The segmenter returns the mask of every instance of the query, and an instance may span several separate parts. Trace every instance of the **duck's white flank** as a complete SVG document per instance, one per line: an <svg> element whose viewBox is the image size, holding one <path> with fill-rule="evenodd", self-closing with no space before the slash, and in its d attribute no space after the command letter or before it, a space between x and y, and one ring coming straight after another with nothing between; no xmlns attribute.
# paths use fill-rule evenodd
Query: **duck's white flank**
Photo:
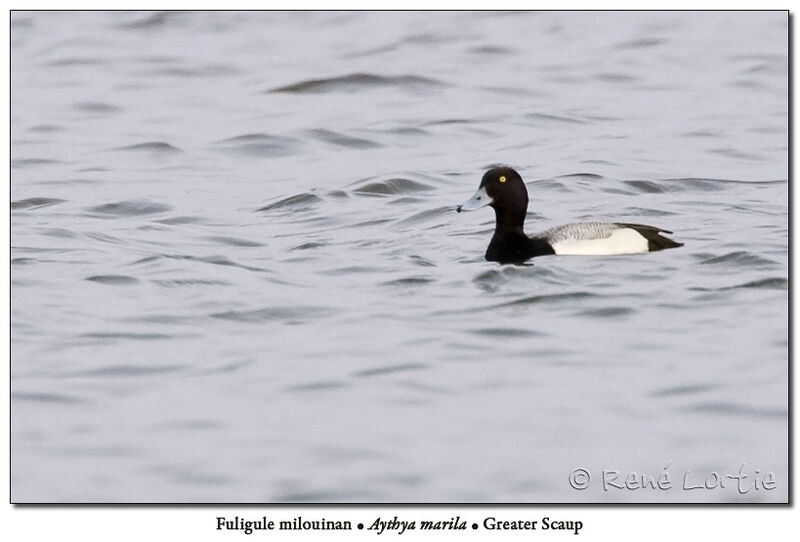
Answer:
<svg viewBox="0 0 800 542"><path fill-rule="evenodd" d="M648 240L632 228L623 228L614 229L607 237L593 238L568 238L555 239L550 243L556 255L611 255L649 252Z"/></svg>

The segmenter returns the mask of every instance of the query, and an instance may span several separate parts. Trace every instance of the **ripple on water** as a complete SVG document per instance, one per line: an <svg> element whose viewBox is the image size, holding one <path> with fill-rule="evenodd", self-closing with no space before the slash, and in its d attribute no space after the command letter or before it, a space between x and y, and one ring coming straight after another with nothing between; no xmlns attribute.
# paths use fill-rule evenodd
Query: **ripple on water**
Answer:
<svg viewBox="0 0 800 542"><path fill-rule="evenodd" d="M182 260L207 264L233 267L256 272L273 273L271 270L237 263L223 256L201 256L170 254L159 254L148 256L134 261L126 265L133 266L148 265L151 267L156 267L164 260ZM171 284L180 282L180 279L165 279L166 283ZM197 279L184 279L188 281L192 281ZM213 282L209 284L218 284L218 282Z"/></svg>
<svg viewBox="0 0 800 542"><path fill-rule="evenodd" d="M491 309L503 307L522 306L537 304L556 303L564 301L585 299L597 297L599 295L589 292L579 292L569 292L553 294L536 295L523 297L515 300L487 307L486 309Z"/></svg>
<svg viewBox="0 0 800 542"><path fill-rule="evenodd" d="M647 49L657 47L667 43L667 40L662 38L640 38L642 39L637 39L620 42L612 46L616 49L626 50L637 49Z"/></svg>
<svg viewBox="0 0 800 542"><path fill-rule="evenodd" d="M292 93L296 94L334 92L354 92L379 88L393 88L414 91L439 89L445 85L441 82L430 78L412 75L383 76L367 73L353 73L346 75L326 78L305 80L266 91L268 93Z"/></svg>
<svg viewBox="0 0 800 542"><path fill-rule="evenodd" d="M175 77L195 78L206 77L218 77L238 74L240 71L232 65L211 63L213 64L201 64L194 66L188 67L184 65L178 66L167 66L150 69L144 71L143 75L149 75Z"/></svg>
<svg viewBox="0 0 800 542"><path fill-rule="evenodd" d="M173 335L161 333L146 333L124 332L92 332L88 333L84 333L79 336L82 338L104 340L142 340L146 341L157 340L170 339L174 337Z"/></svg>
<svg viewBox="0 0 800 542"><path fill-rule="evenodd" d="M150 14L133 21L120 24L117 26L122 29L133 30L149 30L163 27L183 16L180 12L173 12L163 11Z"/></svg>
<svg viewBox="0 0 800 542"><path fill-rule="evenodd" d="M788 410L784 408L778 408L760 407L728 402L717 401L715 402L698 402L678 409L688 412L736 417L744 416L762 418L778 418L782 419L788 417Z"/></svg>
<svg viewBox="0 0 800 542"><path fill-rule="evenodd" d="M537 337L546 336L546 333L529 329L519 328L493 328L477 328L467 331L471 334L483 336L503 338L520 337Z"/></svg>
<svg viewBox="0 0 800 542"><path fill-rule="evenodd" d="M200 217L186 216L178 216L169 218L157 220L153 221L161 224L172 225L204 223L206 219Z"/></svg>
<svg viewBox="0 0 800 542"><path fill-rule="evenodd" d="M57 124L45 123L43 124L38 124L30 127L28 131L35 132L45 133L60 132L66 129L64 126Z"/></svg>
<svg viewBox="0 0 800 542"><path fill-rule="evenodd" d="M603 318L609 318L625 316L635 313L637 311L631 307L621 306L608 306L610 307L605 307L586 309L577 312L576 315Z"/></svg>
<svg viewBox="0 0 800 542"><path fill-rule="evenodd" d="M312 249L316 248L320 248L325 246L329 243L319 241L321 242L308 242L297 245L289 248L288 251L299 251Z"/></svg>
<svg viewBox="0 0 800 542"><path fill-rule="evenodd" d="M179 365L146 366L137 364L120 364L118 365L109 365L86 371L75 371L65 375L71 377L107 377L111 378L124 377L134 377L155 376L167 373L173 373L184 368Z"/></svg>
<svg viewBox="0 0 800 542"><path fill-rule="evenodd" d="M194 469L171 464L169 465L157 465L149 467L147 470L157 475L161 478L166 478L170 483L178 485L183 485L191 487L206 486L222 486L231 484L233 481L230 477L220 474L214 474L207 469Z"/></svg>
<svg viewBox="0 0 800 542"><path fill-rule="evenodd" d="M419 197L407 196L403 196L392 200L387 203L390 205L403 205L416 204L425 201L423 198Z"/></svg>
<svg viewBox="0 0 800 542"><path fill-rule="evenodd" d="M142 216L166 212L172 209L167 205L146 200L128 200L125 201L103 204L91 207L87 209L90 213L115 217Z"/></svg>
<svg viewBox="0 0 800 542"><path fill-rule="evenodd" d="M87 232L82 235L88 238L99 241L104 243L108 243L116 245L121 245L126 244L126 241L122 238L98 232Z"/></svg>
<svg viewBox="0 0 800 542"><path fill-rule="evenodd" d="M742 151L738 149L727 147L719 148L708 149L708 152L737 160L754 161L762 161L766 158L762 155L754 153Z"/></svg>
<svg viewBox="0 0 800 542"><path fill-rule="evenodd" d="M575 124L586 124L586 120L572 117L534 112L525 115L525 117L537 122L548 123Z"/></svg>
<svg viewBox="0 0 800 542"><path fill-rule="evenodd" d="M368 182L372 179L368 179L357 182L359 183L366 182L352 191L361 195L377 196L390 195L411 194L419 192L433 191L434 189L431 185L405 178L392 178L380 181Z"/></svg>
<svg viewBox="0 0 800 542"><path fill-rule="evenodd" d="M660 217L673 216L680 213L671 211L667 211L658 209L639 207L631 206L633 207L626 207L624 211L625 214L630 215L652 217Z"/></svg>
<svg viewBox="0 0 800 542"><path fill-rule="evenodd" d="M52 165L59 164L62 162L54 159L46 158L22 158L20 159L11 159L11 165L12 169L25 168L35 166Z"/></svg>
<svg viewBox="0 0 800 542"><path fill-rule="evenodd" d="M763 289L788 290L788 279L781 277L774 277L751 281L738 285L720 289L720 290L737 289Z"/></svg>
<svg viewBox="0 0 800 542"><path fill-rule="evenodd" d="M786 182L785 180L763 181L753 181L732 179L710 178L703 178L698 177L694 178L675 178L663 179L668 182L687 183L690 187L711 190L717 190L722 188L721 185L730 184L763 184L782 183Z"/></svg>
<svg viewBox="0 0 800 542"><path fill-rule="evenodd" d="M231 284L230 282L222 280L184 278L186 279L153 279L151 282L160 286L168 288L172 288L190 286L190 287L197 286L227 286Z"/></svg>
<svg viewBox="0 0 800 542"><path fill-rule="evenodd" d="M420 267L436 267L435 263L421 256L414 254L408 256L408 260L413 264Z"/></svg>
<svg viewBox="0 0 800 542"><path fill-rule="evenodd" d="M345 276L357 274L379 274L385 271L381 268L376 266L358 265L349 265L342 267L336 267L319 271L319 275L334 276Z"/></svg>
<svg viewBox="0 0 800 542"><path fill-rule="evenodd" d="M670 191L669 187L663 185L656 182L641 180L632 180L628 181L622 181L624 185L631 187L637 192L642 193L662 193Z"/></svg>
<svg viewBox="0 0 800 542"><path fill-rule="evenodd" d="M74 405L84 403L84 400L71 395L53 393L41 392L20 392L16 391L11 394L12 400L16 400L63 405Z"/></svg>
<svg viewBox="0 0 800 542"><path fill-rule="evenodd" d="M265 272L270 271L267 269L238 263L224 256L216 256L218 255L206 256L180 255L166 255L166 257L171 258L204 263L215 265L234 267L250 271Z"/></svg>
<svg viewBox="0 0 800 542"><path fill-rule="evenodd" d="M774 278L769 278L747 282L735 287L736 288L772 289L781 290L788 290L788 279L781 277L776 277Z"/></svg>
<svg viewBox="0 0 800 542"><path fill-rule="evenodd" d="M355 491L324 490L316 491L310 490L308 491L298 491L280 492L268 499L270 502L285 503L318 503L341 502L366 502L375 498L373 492Z"/></svg>
<svg viewBox="0 0 800 542"><path fill-rule="evenodd" d="M115 105L102 102L79 102L74 105L74 108L80 111L97 114L111 114L120 112L122 108Z"/></svg>
<svg viewBox="0 0 800 542"><path fill-rule="evenodd" d="M594 75L594 79L599 81L613 83L629 83L634 82L639 80L640 78L634 75L629 74L621 72L602 72Z"/></svg>
<svg viewBox="0 0 800 542"><path fill-rule="evenodd" d="M169 155L182 153L182 150L166 142L154 141L148 142L113 148L114 151L133 152L146 152L165 155Z"/></svg>
<svg viewBox="0 0 800 542"><path fill-rule="evenodd" d="M452 206L444 206L433 209L430 209L419 212L403 219L397 221L396 225L400 226L407 225L413 225L429 221L432 219L439 217L447 213L451 213L455 208Z"/></svg>
<svg viewBox="0 0 800 542"><path fill-rule="evenodd" d="M599 181L604 179L605 177L599 174L583 172L576 173L568 174L558 176L555 178L562 179L575 179L582 180Z"/></svg>
<svg viewBox="0 0 800 542"><path fill-rule="evenodd" d="M347 383L339 381L317 381L295 385L284 388L283 391L290 392L302 392L302 393L327 391L338 390L348 387Z"/></svg>
<svg viewBox="0 0 800 542"><path fill-rule="evenodd" d="M124 275L96 275L85 278L85 280L102 284L119 285L126 285L138 283L138 279Z"/></svg>
<svg viewBox="0 0 800 542"><path fill-rule="evenodd" d="M54 68L71 68L87 66L87 67L100 66L106 65L110 63L109 59L100 57L72 56L47 62L45 65Z"/></svg>
<svg viewBox="0 0 800 542"><path fill-rule="evenodd" d="M407 286L419 286L427 284L434 282L433 278L426 277L412 276L388 281L381 283L384 286L389 286L393 287L400 286L402 287Z"/></svg>
<svg viewBox="0 0 800 542"><path fill-rule="evenodd" d="M150 425L147 429L154 431L162 431L166 432L179 431L198 431L217 430L223 428L224 424L212 419L185 419L166 422L161 422Z"/></svg>
<svg viewBox="0 0 800 542"><path fill-rule="evenodd" d="M407 364L388 365L365 369L353 372L353 376L362 378L365 377L372 377L411 371L415 371L425 369L429 367L429 364L419 363L405 363Z"/></svg>
<svg viewBox="0 0 800 542"><path fill-rule="evenodd" d="M462 118L446 118L442 119L427 121L423 124L426 126L431 126L461 124L473 124L477 122L477 120ZM491 169L490 168L483 168L485 169Z"/></svg>
<svg viewBox="0 0 800 542"><path fill-rule="evenodd" d="M250 240L227 236L207 236L206 239L223 245L241 247L262 247L265 245L259 242Z"/></svg>
<svg viewBox="0 0 800 542"><path fill-rule="evenodd" d="M543 267L538 267L530 263L525 264L504 266L484 271L476 275L473 279L473 283L484 291L493 292L502 286L511 283L517 279L528 281L534 277L545 281L552 284L563 284L566 282L561 279L556 271Z"/></svg>
<svg viewBox="0 0 800 542"><path fill-rule="evenodd" d="M335 310L330 308L310 306L273 306L255 310L233 311L228 311L216 313L212 313L210 317L231 321L257 323L261 322L276 321L293 324L302 323L315 319L322 318L335 314Z"/></svg>
<svg viewBox="0 0 800 542"><path fill-rule="evenodd" d="M314 129L307 132L312 138L331 144L342 147L358 149L369 149L383 147L379 143L369 140L345 135L334 131L322 129Z"/></svg>
<svg viewBox="0 0 800 542"><path fill-rule="evenodd" d="M56 198L38 197L34 197L21 200L11 201L11 209L25 209L32 210L62 203L66 200Z"/></svg>
<svg viewBox="0 0 800 542"><path fill-rule="evenodd" d="M765 258L748 251L736 251L720 256L712 256L706 253L694 256L701 258L700 265L730 265L738 267L741 266L752 266L775 265L775 261Z"/></svg>
<svg viewBox="0 0 800 542"><path fill-rule="evenodd" d="M689 290L693 291L714 293L712 292L725 292L740 289L788 290L788 279L781 277L774 277L751 281L736 285L710 288L708 287L690 287ZM700 296L700 299L705 299L705 296Z"/></svg>
<svg viewBox="0 0 800 542"><path fill-rule="evenodd" d="M368 130L375 133L388 134L409 137L429 136L432 135L429 131L417 127L401 126L383 129Z"/></svg>
<svg viewBox="0 0 800 542"><path fill-rule="evenodd" d="M647 394L653 397L672 397L701 394L716 388L718 386L707 384L686 384L681 385L659 388L651 391Z"/></svg>
<svg viewBox="0 0 800 542"><path fill-rule="evenodd" d="M143 452L141 448L130 446L100 446L91 445L89 446L71 446L61 447L59 451L62 454L67 456L88 457L127 457L140 456Z"/></svg>
<svg viewBox="0 0 800 542"><path fill-rule="evenodd" d="M323 200L318 196L310 192L306 192L284 198L260 208L256 211L268 211L277 209L288 208L294 209L310 207Z"/></svg>
<svg viewBox="0 0 800 542"><path fill-rule="evenodd" d="M482 55L499 56L510 54L514 52L514 50L508 47L501 46L487 45L471 47L467 51L474 54Z"/></svg>
<svg viewBox="0 0 800 542"><path fill-rule="evenodd" d="M281 157L291 155L297 152L301 142L294 138L282 136L278 136L262 133L256 133L252 134L247 134L226 139L217 142L216 144L226 150L245 154L256 157Z"/></svg>
<svg viewBox="0 0 800 542"><path fill-rule="evenodd" d="M732 184L748 184L748 181L743 181L727 179L692 177L686 178L671 178L663 179L662 182L667 184L671 190L696 191L708 192L715 191L720 191L728 188Z"/></svg>

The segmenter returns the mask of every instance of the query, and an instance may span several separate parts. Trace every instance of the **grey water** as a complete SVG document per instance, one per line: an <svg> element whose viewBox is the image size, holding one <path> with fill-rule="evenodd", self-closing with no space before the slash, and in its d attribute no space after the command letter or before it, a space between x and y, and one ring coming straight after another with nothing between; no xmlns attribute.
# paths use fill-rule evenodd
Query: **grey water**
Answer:
<svg viewBox="0 0 800 542"><path fill-rule="evenodd" d="M232 12L16 12L12 14L11 134L12 498L13 502L785 502L788 498L788 17L786 12ZM529 187L528 234L573 221L606 220L651 224L673 231L682 248L638 255L537 258L525 265L500 265L483 260L495 221L491 209L456 215L455 208L471 196L488 166L501 163L517 167Z"/></svg>

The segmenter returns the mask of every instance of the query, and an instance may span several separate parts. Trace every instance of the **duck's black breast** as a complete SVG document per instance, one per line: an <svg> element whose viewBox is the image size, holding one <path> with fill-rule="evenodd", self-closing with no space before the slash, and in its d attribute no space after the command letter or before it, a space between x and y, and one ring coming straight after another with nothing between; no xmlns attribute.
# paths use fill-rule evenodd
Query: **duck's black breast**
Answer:
<svg viewBox="0 0 800 542"><path fill-rule="evenodd" d="M553 248L545 239L530 238L523 233L515 231L510 231L496 230L487 250L485 256L486 261L495 261L501 263L515 263L522 262L532 257L552 254L556 254Z"/></svg>

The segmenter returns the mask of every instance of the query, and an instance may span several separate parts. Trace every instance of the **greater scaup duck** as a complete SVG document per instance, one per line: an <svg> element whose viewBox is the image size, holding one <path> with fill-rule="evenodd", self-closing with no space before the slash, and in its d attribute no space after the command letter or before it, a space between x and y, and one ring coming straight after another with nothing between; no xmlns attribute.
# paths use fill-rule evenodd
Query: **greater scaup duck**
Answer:
<svg viewBox="0 0 800 542"><path fill-rule="evenodd" d="M672 232L653 226L625 223L597 222L575 223L554 227L532 237L525 235L523 229L528 203L527 189L520 175L511 167L497 167L486 172L476 193L465 203L457 207L457 212L474 210L488 205L494 208L496 219L495 231L485 255L486 260L507 263L521 262L532 257L551 254L562 255L607 255L639 253L679 247L684 245L659 234Z"/></svg>

